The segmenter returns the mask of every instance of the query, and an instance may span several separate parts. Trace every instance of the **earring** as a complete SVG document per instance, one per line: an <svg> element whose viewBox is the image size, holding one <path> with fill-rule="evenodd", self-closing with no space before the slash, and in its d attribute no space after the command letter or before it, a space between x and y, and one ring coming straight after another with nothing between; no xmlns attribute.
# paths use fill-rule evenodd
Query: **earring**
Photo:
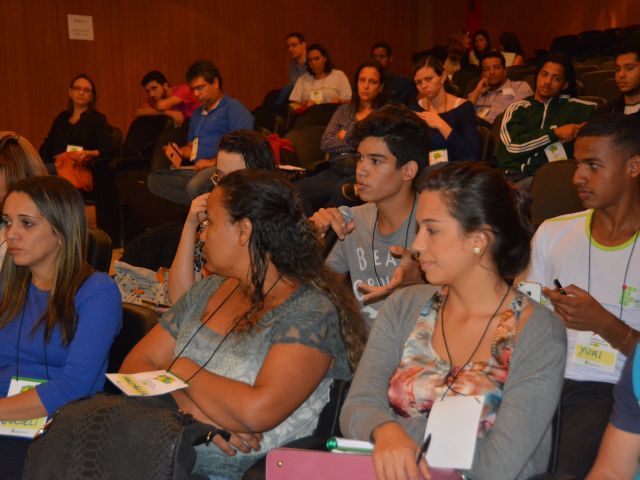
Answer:
<svg viewBox="0 0 640 480"><path fill-rule="evenodd" d="M476 255L480 255L481 251L481 248L476 246L477 247L473 247L472 252Z"/></svg>

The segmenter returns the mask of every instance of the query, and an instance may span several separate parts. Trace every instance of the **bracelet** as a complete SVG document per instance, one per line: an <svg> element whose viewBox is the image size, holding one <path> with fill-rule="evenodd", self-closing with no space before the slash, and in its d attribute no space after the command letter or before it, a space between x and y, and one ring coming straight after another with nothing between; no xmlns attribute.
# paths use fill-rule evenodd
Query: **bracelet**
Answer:
<svg viewBox="0 0 640 480"><path fill-rule="evenodd" d="M625 346L631 337L632 333L634 330L631 326L627 324L628 328L628 332L625 338L621 344L619 345L617 349L621 351Z"/></svg>

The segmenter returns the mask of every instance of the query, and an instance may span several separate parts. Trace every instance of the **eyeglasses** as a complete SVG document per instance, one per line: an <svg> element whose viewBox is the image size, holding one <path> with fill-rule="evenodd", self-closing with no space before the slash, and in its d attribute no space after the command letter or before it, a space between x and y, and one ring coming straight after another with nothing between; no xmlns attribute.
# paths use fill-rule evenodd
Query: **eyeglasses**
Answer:
<svg viewBox="0 0 640 480"><path fill-rule="evenodd" d="M211 183L216 187L225 175L225 173L220 170L216 168L211 175L210 178Z"/></svg>
<svg viewBox="0 0 640 480"><path fill-rule="evenodd" d="M73 86L72 89L74 92L83 93L92 93L92 89L87 87L75 86Z"/></svg>

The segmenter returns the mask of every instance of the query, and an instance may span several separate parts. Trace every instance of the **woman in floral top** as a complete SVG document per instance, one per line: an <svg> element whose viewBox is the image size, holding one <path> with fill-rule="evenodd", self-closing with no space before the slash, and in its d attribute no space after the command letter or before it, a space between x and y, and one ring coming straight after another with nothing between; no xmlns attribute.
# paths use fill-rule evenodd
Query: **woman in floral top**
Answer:
<svg viewBox="0 0 640 480"><path fill-rule="evenodd" d="M431 478L424 457L416 466L416 457L431 409L436 400L458 395L482 395L484 399L472 469L463 473L474 479L525 479L546 470L551 446L551 423L561 388L566 350L566 335L561 321L546 309L510 288L513 280L528 264L531 232L521 192L510 187L499 172L477 164L451 164L431 173L422 186L417 209L418 231L413 249L430 285L414 286L399 291L387 300L374 326L341 417L343 434L375 442L373 458L378 479Z"/></svg>

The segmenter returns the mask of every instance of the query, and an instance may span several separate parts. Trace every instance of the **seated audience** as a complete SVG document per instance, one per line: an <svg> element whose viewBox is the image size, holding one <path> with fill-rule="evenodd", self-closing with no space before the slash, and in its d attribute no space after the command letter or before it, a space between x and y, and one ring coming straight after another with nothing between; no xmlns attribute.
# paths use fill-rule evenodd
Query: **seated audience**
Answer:
<svg viewBox="0 0 640 480"><path fill-rule="evenodd" d="M68 181L57 177L42 176L22 179L10 185L3 207L3 221L6 225L7 254L2 272L0 310L0 421L35 419L53 415L59 408L72 401L96 393L104 384L109 349L121 325L121 306L119 293L114 283L106 274L94 272L85 261L88 237L87 223L82 196ZM3 478L19 478L30 440L15 436L5 436L0 436L0 454Z"/></svg>
<svg viewBox="0 0 640 480"><path fill-rule="evenodd" d="M622 113L640 118L640 42L624 44L617 49L616 58L616 72L615 77L616 83L621 95L611 104L610 111Z"/></svg>
<svg viewBox="0 0 640 480"><path fill-rule="evenodd" d="M531 263L525 277L529 281L540 283L554 310L566 324L568 335L567 361L561 403L561 416L557 454L557 472L584 478L595 460L599 444L611 412L613 386L620 376L626 356L632 353L640 334L640 310L636 301L640 284L640 255L636 248L640 224L640 124L637 119L619 114L593 119L579 131L575 146L576 171L572 180L587 211L554 218L543 223L534 236Z"/></svg>
<svg viewBox="0 0 640 480"><path fill-rule="evenodd" d="M278 95L277 104L286 103L297 81L303 74L307 72L307 66L306 41L304 35L298 32L292 32L286 36L286 47L291 60L288 71L288 78L289 82L286 86L282 88Z"/></svg>
<svg viewBox="0 0 640 480"><path fill-rule="evenodd" d="M141 84L148 96L147 102L141 107L136 110L136 116L146 116L165 115L173 120L174 126L179 127L189 118L199 105L189 86L185 84L171 86L163 73L159 71L155 70L147 73L141 80Z"/></svg>
<svg viewBox="0 0 640 480"><path fill-rule="evenodd" d="M482 75L476 87L468 96L470 102L474 104L477 118L492 125L498 115L504 112L509 105L534 94L526 81L512 81L507 78L506 66L504 56L498 52L488 52L481 59Z"/></svg>
<svg viewBox="0 0 640 480"><path fill-rule="evenodd" d="M307 49L307 71L298 78L290 95L289 100L294 108L307 108L316 104L333 103L345 103L351 99L352 91L347 77L342 71L335 68L326 49L318 44L312 44Z"/></svg>
<svg viewBox="0 0 640 480"><path fill-rule="evenodd" d="M639 468L638 463L640 456L640 393L638 389L640 385L640 358L637 354L638 346L636 345L633 354L628 357L620 378L614 389L614 397L613 412L608 425L605 431L595 463L586 480L624 480L637 478Z"/></svg>
<svg viewBox="0 0 640 480"><path fill-rule="evenodd" d="M493 50L489 34L485 29L479 29L472 35L472 48L469 54L469 63L473 65L480 65L482 59L485 55Z"/></svg>
<svg viewBox="0 0 640 480"><path fill-rule="evenodd" d="M516 66L525 64L524 55L520 42L515 34L511 32L504 32L499 37L499 41L501 49L501 52L505 58L506 64L507 67Z"/></svg>
<svg viewBox="0 0 640 480"><path fill-rule="evenodd" d="M39 151L42 160L47 164L54 164L57 158L62 155L68 155L74 161L85 163L91 159L111 153L112 142L106 116L96 110L97 94L95 84L87 74L79 74L71 81L69 91L69 99L67 109L59 113L55 119Z"/></svg>
<svg viewBox="0 0 640 480"><path fill-rule="evenodd" d="M546 470L551 450L552 422L562 384L562 368L566 354L566 335L560 320L548 310L511 287L512 279L525 268L529 259L531 231L521 192L509 185L497 171L478 164L451 164L431 172L424 182L419 198L416 219L418 231L412 247L430 285L407 287L393 294L384 304L371 333L341 415L341 430L346 436L374 442L373 461L377 478L411 479L430 478L424 456L416 466L416 459L434 403L446 402L449 397L481 395L484 402L477 429L477 437L471 470L458 472L476 480L527 479ZM431 446L439 440L434 434Z"/></svg>
<svg viewBox="0 0 640 480"><path fill-rule="evenodd" d="M193 114L189 125L188 144L179 148L175 143L164 147L168 157L172 151L179 151L181 158L190 162L195 169L182 168L156 171L151 173L148 178L148 188L151 193L178 204L189 205L194 198L210 190L210 177L215 167L215 158L217 154L219 142L224 135L234 130L252 128L254 119L251 114L240 101L229 97L223 93L221 73L211 61L201 60L192 64L187 71L186 77L190 87L201 106Z"/></svg>
<svg viewBox="0 0 640 480"><path fill-rule="evenodd" d="M409 247L415 236L414 220L417 194L413 185L425 164L429 147L429 133L425 123L403 105L387 105L356 124L352 134L352 141L357 145L358 159L356 170L356 184L360 199L367 203L352 209L353 219L347 226L341 213L335 208L321 209L312 216L311 220L322 234L332 227L339 239L327 259L327 265L340 274L349 275L354 293L361 305L362 311L369 326L374 322L383 301L377 299L381 292L386 295L397 286L396 272L415 263L408 255L402 255ZM400 253L397 257L391 252Z"/></svg>
<svg viewBox="0 0 640 480"><path fill-rule="evenodd" d="M502 122L496 155L497 165L510 180L520 182L526 189L530 185L532 177L540 166L551 161L573 158L573 142L582 126L594 112L595 104L574 98L576 91L575 72L570 58L561 53L551 53L543 60L536 74L536 86L534 96L513 103L506 109Z"/></svg>
<svg viewBox="0 0 640 480"><path fill-rule="evenodd" d="M330 166L328 170L296 182L296 186L302 195L306 213L310 216L320 208L325 206L329 202L335 207L340 193L336 191L336 185L348 178L352 183L355 170L355 164L353 160L357 145L352 141L351 134L356 123L363 119L386 103L387 96L384 72L381 65L376 60L371 60L360 65L354 75L353 92L350 103L341 105L337 108L323 134L320 145L321 150L329 155Z"/></svg>
<svg viewBox="0 0 640 480"><path fill-rule="evenodd" d="M398 75L390 71L393 62L392 49L388 43L382 42L377 42L371 48L371 58L379 62L382 66L384 71L385 83L389 98L391 102L399 103L408 105L415 100L417 94L415 85L411 79L407 77Z"/></svg>
<svg viewBox="0 0 640 480"><path fill-rule="evenodd" d="M255 170L242 170L223 177L207 200L204 250L207 269L214 274L193 286L161 319L159 324L128 354L122 367L123 373L165 369L188 381L189 388L172 393L180 408L206 423L213 423L233 433L229 443L216 436L214 444L196 446L198 457L194 472L226 479L240 479L247 468L270 449L312 432L327 399L332 379L349 379L363 345L364 326L352 298L344 286L323 264L316 235L302 212L300 199L286 180L274 173Z"/></svg>
<svg viewBox="0 0 640 480"><path fill-rule="evenodd" d="M411 106L417 114L429 127L431 138L431 150L429 154L429 164L451 161L469 161L478 160L480 147L473 104L446 92L444 85L447 80L447 76L439 60L434 57L428 57L415 65L413 77L421 98Z"/></svg>
<svg viewBox="0 0 640 480"><path fill-rule="evenodd" d="M47 175L47 170L36 150L27 139L14 132L4 131L0 131L0 211L7 193L9 186L17 181L27 177ZM6 254L7 246L4 227L0 227L0 270L2 270L3 261Z"/></svg>
<svg viewBox="0 0 640 480"><path fill-rule="evenodd" d="M205 219L207 199L210 193L206 193L196 197L193 201L183 228L177 251L169 271L167 284L169 301L173 304L197 281L202 278L202 243L198 238L198 231ZM276 169L272 148L267 139L259 133L252 130L238 130L225 135L220 142L216 169L211 177L211 181L217 183L226 175L235 171L248 168L275 171Z"/></svg>

